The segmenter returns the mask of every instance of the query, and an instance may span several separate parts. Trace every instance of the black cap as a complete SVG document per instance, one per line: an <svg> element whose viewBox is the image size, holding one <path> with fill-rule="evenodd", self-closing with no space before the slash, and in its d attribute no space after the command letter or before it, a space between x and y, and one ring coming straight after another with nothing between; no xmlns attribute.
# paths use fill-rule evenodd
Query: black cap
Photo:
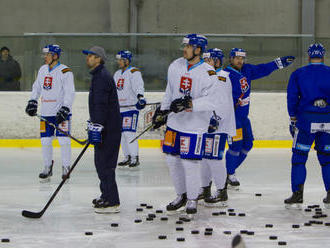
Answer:
<svg viewBox="0 0 330 248"><path fill-rule="evenodd" d="M7 47L5 46L1 48L0 51L1 52L5 50L7 50L9 53L10 49Z"/></svg>

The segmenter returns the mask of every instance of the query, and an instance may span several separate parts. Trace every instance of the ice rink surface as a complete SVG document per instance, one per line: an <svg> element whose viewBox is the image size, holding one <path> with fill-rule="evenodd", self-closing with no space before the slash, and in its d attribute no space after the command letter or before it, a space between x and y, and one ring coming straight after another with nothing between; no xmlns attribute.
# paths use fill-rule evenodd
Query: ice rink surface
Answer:
<svg viewBox="0 0 330 248"><path fill-rule="evenodd" d="M229 191L229 207L224 209L199 207L199 213L195 220L181 224L175 224L180 215L168 216L168 222L159 219L167 214L157 214L153 221L146 221L147 215L165 207L167 203L174 199L175 195L165 162L164 156L159 149L142 149L140 153L141 167L137 170L117 169L117 178L121 200L121 213L113 215L105 215L95 214L92 207L91 200L99 195L98 180L93 163L93 149L88 150L71 175L70 182L64 185L52 204L41 219L27 219L21 216L22 209L39 212L61 181L60 149L54 149L55 167L51 183L41 184L38 180L38 174L42 171L41 149L37 148L16 149L1 148L0 156L0 239L9 238L11 243L0 242L0 247L30 248L34 247L43 248L124 248L185 247L230 248L233 236L243 230L253 231L254 235L242 234L247 247L254 248L278 247L278 241L287 241L286 247L330 247L330 226L323 225L330 221L329 217L316 220L324 222L323 224L303 225L313 219L314 209L310 212L284 209L283 199L290 196L290 149L254 149L237 173L241 183L240 191ZM321 203L325 193L318 162L314 150L310 155L307 168L308 175L305 187L304 206L319 204L325 213L330 215L330 211L325 209ZM141 203L152 205L153 209L143 208L143 212L135 212ZM246 217L229 216L228 208L232 208L236 214L245 213ZM204 236L204 229L213 228L212 236ZM226 211L226 215L213 216L212 212ZM73 152L73 160L78 156L80 150L76 148ZM158 235L167 235L167 240L159 240ZM177 237L185 237L185 242L178 242ZM191 230L199 230L201 234L191 234ZM92 236L85 236L86 231L94 232ZM278 240L270 240L268 236L277 236ZM299 224L301 228L292 228L292 224ZM111 227L111 223L118 223L119 227ZM266 228L265 224L273 224L273 228ZM176 231L176 227L183 227L184 231ZM134 219L141 219L142 223L135 223ZM230 235L224 234L224 231L231 231ZM260 192L262 196L254 196Z"/></svg>

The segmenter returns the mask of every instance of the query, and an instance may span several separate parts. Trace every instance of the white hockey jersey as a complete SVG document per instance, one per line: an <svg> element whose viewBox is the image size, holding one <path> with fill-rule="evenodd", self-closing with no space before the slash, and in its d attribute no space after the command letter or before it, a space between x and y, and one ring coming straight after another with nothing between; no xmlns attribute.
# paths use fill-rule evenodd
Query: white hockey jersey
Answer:
<svg viewBox="0 0 330 248"><path fill-rule="evenodd" d="M170 113L167 122L167 126L178 131L190 133L203 133L207 131L211 114L218 106L227 101L225 92L219 89L219 81L213 67L202 61L192 66L188 70L188 64L187 60L183 58L180 58L171 63L168 70L168 80L165 94L161 106L161 110L166 110L170 109L171 101L189 94L192 98L193 107L192 110L188 110L177 113Z"/></svg>
<svg viewBox="0 0 330 248"><path fill-rule="evenodd" d="M120 106L131 105L132 105L136 104L138 100L137 98L137 94L144 95L144 81L143 81L141 72L137 68L129 66L123 73L121 69L116 71L114 75L114 79L116 84L118 97ZM124 108L120 108L120 111L123 112L131 110L136 109L135 107L126 107Z"/></svg>
<svg viewBox="0 0 330 248"><path fill-rule="evenodd" d="M32 87L32 92L30 100L38 100L41 95L41 116L55 116L59 109L63 106L65 106L72 110L72 106L74 99L75 94L74 79L73 74L70 68L65 65L58 63L50 72L48 64L41 66L38 72L37 77Z"/></svg>
<svg viewBox="0 0 330 248"><path fill-rule="evenodd" d="M216 113L221 119L219 123L219 127L217 131L215 132L220 133L225 133L232 137L236 135L236 128L235 115L233 103L232 92L232 86L231 81L229 76L229 72L223 71L225 70L218 69L217 71L216 69L218 79L220 83L220 90L224 91L224 93L228 96L226 102L224 101L222 105L217 106L215 110Z"/></svg>

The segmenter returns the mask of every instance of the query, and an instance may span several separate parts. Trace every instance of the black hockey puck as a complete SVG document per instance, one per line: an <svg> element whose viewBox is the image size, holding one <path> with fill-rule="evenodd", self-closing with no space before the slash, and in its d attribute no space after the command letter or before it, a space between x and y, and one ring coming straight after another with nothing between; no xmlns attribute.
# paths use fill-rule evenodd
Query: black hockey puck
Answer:
<svg viewBox="0 0 330 248"><path fill-rule="evenodd" d="M273 228L273 224L266 224L265 227L268 228Z"/></svg>
<svg viewBox="0 0 330 248"><path fill-rule="evenodd" d="M287 242L285 241L280 241L279 240L278 245L282 246L287 245Z"/></svg>
<svg viewBox="0 0 330 248"><path fill-rule="evenodd" d="M248 230L240 230L240 234L247 234Z"/></svg>
<svg viewBox="0 0 330 248"><path fill-rule="evenodd" d="M182 227L176 227L176 231L184 231L184 228Z"/></svg>
<svg viewBox="0 0 330 248"><path fill-rule="evenodd" d="M312 205L308 205L309 210L310 209L314 208L314 206Z"/></svg>
<svg viewBox="0 0 330 248"><path fill-rule="evenodd" d="M323 223L323 221L315 221L314 223L318 225L322 225Z"/></svg>
<svg viewBox="0 0 330 248"><path fill-rule="evenodd" d="M163 210L156 210L156 213L163 213Z"/></svg>
<svg viewBox="0 0 330 248"><path fill-rule="evenodd" d="M183 224L183 221L179 220L180 221L176 221L176 224Z"/></svg>
<svg viewBox="0 0 330 248"><path fill-rule="evenodd" d="M330 222L326 222L328 223L324 223L325 226L330 226Z"/></svg>
<svg viewBox="0 0 330 248"><path fill-rule="evenodd" d="M212 216L219 216L221 214L218 212L214 212L213 211Z"/></svg>
<svg viewBox="0 0 330 248"><path fill-rule="evenodd" d="M229 216L236 216L236 213L231 212L230 211Z"/></svg>
<svg viewBox="0 0 330 248"><path fill-rule="evenodd" d="M293 223L292 228L300 228L300 225L296 224L294 224Z"/></svg>
<svg viewBox="0 0 330 248"><path fill-rule="evenodd" d="M117 223L111 223L111 227L118 227L120 225Z"/></svg>
<svg viewBox="0 0 330 248"><path fill-rule="evenodd" d="M322 212L322 209L320 208L315 208L315 212L316 211Z"/></svg>
<svg viewBox="0 0 330 248"><path fill-rule="evenodd" d="M260 193L254 193L256 194L254 195L259 197L263 195Z"/></svg>
<svg viewBox="0 0 330 248"><path fill-rule="evenodd" d="M308 222L303 224L305 225L303 226L311 226L312 224Z"/></svg>
<svg viewBox="0 0 330 248"><path fill-rule="evenodd" d="M142 212L143 210L143 208L137 208L136 211L138 212Z"/></svg>
<svg viewBox="0 0 330 248"><path fill-rule="evenodd" d="M177 238L178 243L179 242L182 242L186 240L184 239L186 238L181 237Z"/></svg>
<svg viewBox="0 0 330 248"><path fill-rule="evenodd" d="M156 218L156 215L151 213L147 215L149 216L147 217L152 218Z"/></svg>
<svg viewBox="0 0 330 248"><path fill-rule="evenodd" d="M327 218L328 216L326 214L322 214L322 218Z"/></svg>
<svg viewBox="0 0 330 248"><path fill-rule="evenodd" d="M256 233L253 231L249 231L245 234L250 235L254 235Z"/></svg>
<svg viewBox="0 0 330 248"><path fill-rule="evenodd" d="M190 222L192 220L188 218L184 218L183 222L184 221L185 222Z"/></svg>
<svg viewBox="0 0 330 248"><path fill-rule="evenodd" d="M1 242L5 243L9 243L10 241L11 240L7 238L3 238L2 240L1 238Z"/></svg>
<svg viewBox="0 0 330 248"><path fill-rule="evenodd" d="M212 234L212 232L206 231L204 233L205 236L211 236Z"/></svg>
<svg viewBox="0 0 330 248"><path fill-rule="evenodd" d="M272 240L277 240L279 238L276 236L269 236L269 239Z"/></svg>
<svg viewBox="0 0 330 248"><path fill-rule="evenodd" d="M193 230L192 229L191 234L199 234L199 230Z"/></svg>
<svg viewBox="0 0 330 248"><path fill-rule="evenodd" d="M213 230L213 228L205 228L205 231L208 232L212 232Z"/></svg>
<svg viewBox="0 0 330 248"><path fill-rule="evenodd" d="M160 235L159 234L158 239L162 239L163 241L163 239L167 239L167 236L165 235Z"/></svg>
<svg viewBox="0 0 330 248"><path fill-rule="evenodd" d="M307 208L303 211L307 212L311 212L313 210L311 208Z"/></svg>
<svg viewBox="0 0 330 248"><path fill-rule="evenodd" d="M229 235L231 234L231 231L224 231L224 234Z"/></svg>
<svg viewBox="0 0 330 248"><path fill-rule="evenodd" d="M143 221L140 219L135 219L135 221L133 222L137 223L141 223Z"/></svg>
<svg viewBox="0 0 330 248"><path fill-rule="evenodd" d="M239 213L238 216L243 217L247 216L246 215L245 213Z"/></svg>
<svg viewBox="0 0 330 248"><path fill-rule="evenodd" d="M149 221L153 221L154 219L155 218L147 217L146 220Z"/></svg>
<svg viewBox="0 0 330 248"><path fill-rule="evenodd" d="M140 206L142 207L146 207L148 205L145 203L141 203Z"/></svg>
<svg viewBox="0 0 330 248"><path fill-rule="evenodd" d="M84 233L86 234L84 235L89 235L87 236L92 235L93 235L93 232L88 231Z"/></svg>
<svg viewBox="0 0 330 248"><path fill-rule="evenodd" d="M186 217L179 217L180 222L181 221L185 221L186 219Z"/></svg>
<svg viewBox="0 0 330 248"><path fill-rule="evenodd" d="M160 220L163 221L167 221L168 219L168 217L161 217Z"/></svg>
<svg viewBox="0 0 330 248"><path fill-rule="evenodd" d="M321 215L313 215L312 218L317 219L321 218Z"/></svg>
<svg viewBox="0 0 330 248"><path fill-rule="evenodd" d="M320 208L320 205L313 205L313 208Z"/></svg>
<svg viewBox="0 0 330 248"><path fill-rule="evenodd" d="M151 205L147 205L146 208L148 209L152 209L154 207Z"/></svg>
<svg viewBox="0 0 330 248"><path fill-rule="evenodd" d="M230 212L234 212L236 210L232 209L229 209L226 211Z"/></svg>
<svg viewBox="0 0 330 248"><path fill-rule="evenodd" d="M226 215L227 213L223 211L219 212L220 215Z"/></svg>

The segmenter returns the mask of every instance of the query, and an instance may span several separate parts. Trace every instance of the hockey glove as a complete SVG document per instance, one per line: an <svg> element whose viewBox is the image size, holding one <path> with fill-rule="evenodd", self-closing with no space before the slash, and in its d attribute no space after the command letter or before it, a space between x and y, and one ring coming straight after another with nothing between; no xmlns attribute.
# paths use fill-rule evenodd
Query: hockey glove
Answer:
<svg viewBox="0 0 330 248"><path fill-rule="evenodd" d="M296 118L290 118L290 123L289 130L292 137L293 139L296 129L296 122L297 122Z"/></svg>
<svg viewBox="0 0 330 248"><path fill-rule="evenodd" d="M275 63L276 63L279 69L281 69L288 66L293 63L293 62L295 59L295 57L293 56L285 56L283 57L282 57L275 59Z"/></svg>
<svg viewBox="0 0 330 248"><path fill-rule="evenodd" d="M191 96L184 96L184 97L176 99L172 102L170 106L170 110L175 113L178 113L184 111L184 110L192 108L192 100Z"/></svg>
<svg viewBox="0 0 330 248"><path fill-rule="evenodd" d="M220 117L216 116L217 117L213 116L212 116L210 120L209 126L208 129L208 133L213 133L218 129L219 125L219 121Z"/></svg>
<svg viewBox="0 0 330 248"><path fill-rule="evenodd" d="M39 103L35 100L29 100L28 103L27 108L26 106L25 112L30 116L35 116L37 112L38 104Z"/></svg>
<svg viewBox="0 0 330 248"><path fill-rule="evenodd" d="M146 105L146 101L144 97L142 97L144 96L139 94L137 98L138 98L138 101L135 106L136 106L137 109L140 110L144 109Z"/></svg>
<svg viewBox="0 0 330 248"><path fill-rule="evenodd" d="M56 115L56 124L59 124L66 120L67 120L68 117L70 113L70 109L68 107L62 106L59 110Z"/></svg>
<svg viewBox="0 0 330 248"><path fill-rule="evenodd" d="M93 123L89 121L87 121L88 140L90 144L96 145L102 143L102 131L104 128L101 124Z"/></svg>
<svg viewBox="0 0 330 248"><path fill-rule="evenodd" d="M166 124L167 120L167 115L169 112L169 110L160 110L160 105L156 110L152 118L152 124L154 125L153 129L157 129Z"/></svg>

